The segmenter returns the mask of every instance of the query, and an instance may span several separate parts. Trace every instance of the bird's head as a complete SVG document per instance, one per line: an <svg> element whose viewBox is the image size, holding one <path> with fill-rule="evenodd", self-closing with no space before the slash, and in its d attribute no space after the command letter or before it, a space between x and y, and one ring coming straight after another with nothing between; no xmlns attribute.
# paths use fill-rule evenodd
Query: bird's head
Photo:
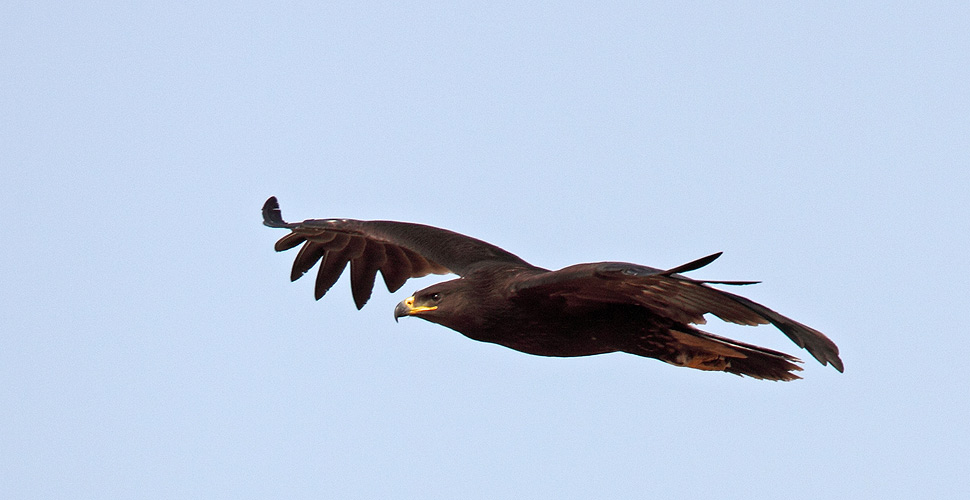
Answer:
<svg viewBox="0 0 970 500"><path fill-rule="evenodd" d="M456 319L462 315L465 292L461 278L449 281L438 283L416 292L411 296L400 302L394 309L394 315L396 322L400 317L413 316L446 326L453 327L451 320Z"/></svg>

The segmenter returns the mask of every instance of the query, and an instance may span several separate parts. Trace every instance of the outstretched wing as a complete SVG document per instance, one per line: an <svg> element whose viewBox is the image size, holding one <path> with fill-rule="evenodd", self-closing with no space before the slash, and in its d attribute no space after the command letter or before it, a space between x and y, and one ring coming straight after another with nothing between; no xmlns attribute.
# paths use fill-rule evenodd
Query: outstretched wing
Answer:
<svg viewBox="0 0 970 500"><path fill-rule="evenodd" d="M303 244L293 264L290 280L295 281L311 269L318 261L322 261L315 283L315 296L318 300L332 287L349 262L353 298L358 309L362 308L371 295L378 270L390 292L396 291L410 278L428 275L453 273L462 276L479 265L513 265L530 268L534 267L518 257L494 245L450 231L425 225L388 221L364 221L348 219L312 219L290 224L283 220L277 199L271 196L262 207L263 224L270 227L291 229L290 233L276 242L276 251L285 251Z"/></svg>
<svg viewBox="0 0 970 500"><path fill-rule="evenodd" d="M710 313L725 321L744 325L773 324L799 346L806 349L823 365L830 364L841 372L843 367L837 346L822 333L746 298L711 287L710 284L744 285L755 282L709 281L694 280L677 273L690 271L708 264L718 257L719 253L667 270L662 270L634 264L611 262L574 265L561 270L529 277L516 284L513 289L514 299L528 301L546 301L559 304L563 307L581 309L611 303L633 304L646 308L658 315L682 323L705 324L704 315Z"/></svg>

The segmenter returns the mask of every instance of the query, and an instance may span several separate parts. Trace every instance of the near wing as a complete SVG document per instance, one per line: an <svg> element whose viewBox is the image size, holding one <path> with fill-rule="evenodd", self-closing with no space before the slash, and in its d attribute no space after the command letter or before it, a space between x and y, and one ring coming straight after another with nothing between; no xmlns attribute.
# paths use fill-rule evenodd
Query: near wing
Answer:
<svg viewBox="0 0 970 500"><path fill-rule="evenodd" d="M746 298L710 287L708 283L738 285L749 284L754 282L707 281L694 280L678 274L702 267L718 257L718 253L669 270L661 270L634 264L610 262L573 265L560 270L531 277L516 284L513 290L515 298L522 300L550 300L564 303L564 307L582 309L606 303L618 303L638 305L651 310L660 316L684 323L705 324L704 314L710 313L725 321L744 325L773 324L799 346L806 349L823 365L830 364L841 372L843 367L837 346L822 333Z"/></svg>
<svg viewBox="0 0 970 500"><path fill-rule="evenodd" d="M510 264L528 267L533 267L518 257L494 245L450 231L425 225L388 221L365 221L346 219L312 219L296 223L288 223L283 220L277 199L271 196L262 207L263 224L270 227L291 229L290 233L275 243L276 251L284 251L303 244L293 264L291 280L295 281L322 259L315 285L315 296L318 300L333 286L349 262L353 298L358 309L362 308L371 295L377 272L380 272L389 291L395 292L410 278L428 275L454 273L463 276L477 265L484 263Z"/></svg>

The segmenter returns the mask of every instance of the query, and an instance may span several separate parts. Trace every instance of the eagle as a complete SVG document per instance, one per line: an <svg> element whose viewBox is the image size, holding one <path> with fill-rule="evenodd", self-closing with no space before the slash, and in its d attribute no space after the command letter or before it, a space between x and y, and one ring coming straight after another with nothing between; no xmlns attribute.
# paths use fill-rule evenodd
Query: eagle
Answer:
<svg viewBox="0 0 970 500"><path fill-rule="evenodd" d="M693 326L704 324L707 313L731 323L746 325L771 324L824 365L830 364L841 373L844 369L837 345L820 332L746 298L718 289L711 285L749 285L754 281L716 281L691 279L683 274L710 264L722 254L716 253L667 270L621 262L581 263L553 271L536 266L495 245L445 229L414 223L378 220L322 219L285 222L276 197L270 197L262 208L263 224L291 231L275 243L275 251L287 251L303 244L292 265L291 281L295 281L320 262L313 291L318 301L335 283L349 264L351 294L358 310L370 299L378 271L391 294L401 288L408 279L434 274L456 274L458 278L430 285L400 302L394 309L394 318L417 317L447 327L475 340L497 344L525 353L543 356L570 357L622 352L657 359L673 365L709 371L720 371L758 379L784 381L799 379L800 360L791 355L708 333Z"/></svg>

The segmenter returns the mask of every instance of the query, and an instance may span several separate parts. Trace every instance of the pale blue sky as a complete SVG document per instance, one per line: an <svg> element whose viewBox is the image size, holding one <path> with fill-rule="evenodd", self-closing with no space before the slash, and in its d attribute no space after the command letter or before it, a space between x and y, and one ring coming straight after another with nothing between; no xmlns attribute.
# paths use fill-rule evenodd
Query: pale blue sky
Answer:
<svg viewBox="0 0 970 500"><path fill-rule="evenodd" d="M966 498L970 491L970 397L966 330L970 170L970 11L966 2L832 2L628 3L480 2L385 3L101 2L95 5L13 1L0 6L0 192L3 198L0 329L0 498L697 498ZM765 281L744 294L825 332L841 346L846 372L822 367L775 330L709 324L709 330L806 358L802 382L773 383L684 369L622 354L573 359L540 358L473 341L422 320L392 321L393 304L440 277L413 282L394 295L379 288L363 311L355 311L346 277L319 303L312 299L312 281L287 282L293 254L274 254L272 245L283 233L260 226L259 207L276 194L288 219L339 217L409 220L446 227L495 243L544 268L611 259L667 268L716 251L726 254L695 277Z"/></svg>

